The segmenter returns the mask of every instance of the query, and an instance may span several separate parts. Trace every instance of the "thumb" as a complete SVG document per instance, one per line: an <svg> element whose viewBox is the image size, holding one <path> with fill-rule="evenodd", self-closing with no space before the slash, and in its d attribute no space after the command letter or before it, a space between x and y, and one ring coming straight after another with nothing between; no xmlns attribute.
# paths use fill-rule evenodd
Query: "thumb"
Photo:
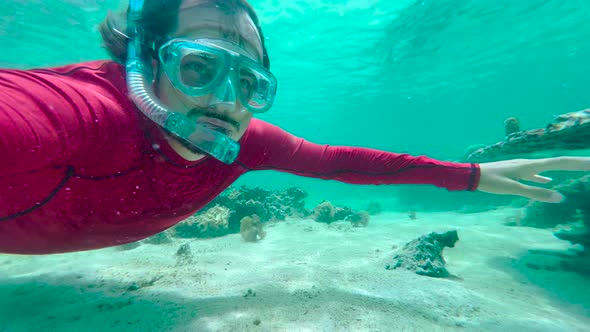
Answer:
<svg viewBox="0 0 590 332"><path fill-rule="evenodd" d="M516 181L514 183L507 187L509 193L529 198L533 200L549 203L559 203L564 200L564 196L560 193L554 190L547 189L528 185L526 185Z"/></svg>
<svg viewBox="0 0 590 332"><path fill-rule="evenodd" d="M493 179L489 179L481 183L478 189L481 191L490 193L522 196L533 200L550 203L561 203L565 197L557 191L533 186L523 184L523 183L508 178L494 177Z"/></svg>

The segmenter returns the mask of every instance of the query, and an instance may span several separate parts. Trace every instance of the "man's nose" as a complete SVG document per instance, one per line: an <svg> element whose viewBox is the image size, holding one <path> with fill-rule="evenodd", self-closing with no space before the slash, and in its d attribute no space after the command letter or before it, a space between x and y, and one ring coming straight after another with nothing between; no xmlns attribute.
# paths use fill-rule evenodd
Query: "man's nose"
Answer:
<svg viewBox="0 0 590 332"><path fill-rule="evenodd" d="M238 112L242 113L242 109L237 103L231 102L225 102L218 100L214 100L209 106L212 108L216 110L216 112L222 113L225 114L230 114Z"/></svg>
<svg viewBox="0 0 590 332"><path fill-rule="evenodd" d="M238 95L239 91L237 90L239 87L236 82L237 78L233 75L228 75L214 91L212 100L210 101L210 105L215 105L215 108L226 113L232 113L234 112L242 114L246 112L246 110L242 105L239 100Z"/></svg>
<svg viewBox="0 0 590 332"><path fill-rule="evenodd" d="M214 95L217 100L223 102L235 102L236 100L236 93L234 85L232 81L229 77L226 77L224 81L222 81L215 91Z"/></svg>
<svg viewBox="0 0 590 332"><path fill-rule="evenodd" d="M228 75L215 90L214 93L214 103L225 104L234 104L234 106L237 106L238 102L236 86L233 81L230 77L232 75Z"/></svg>

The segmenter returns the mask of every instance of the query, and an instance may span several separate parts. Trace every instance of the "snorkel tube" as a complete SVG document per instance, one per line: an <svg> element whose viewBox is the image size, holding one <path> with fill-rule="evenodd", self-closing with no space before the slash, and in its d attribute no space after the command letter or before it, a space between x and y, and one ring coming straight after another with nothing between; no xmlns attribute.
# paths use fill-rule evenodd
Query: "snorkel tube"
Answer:
<svg viewBox="0 0 590 332"><path fill-rule="evenodd" d="M239 143L227 136L219 132L200 125L190 120L183 114L169 111L157 98L151 86L152 76L151 55L145 52L146 46L145 33L138 23L141 19L145 0L130 0L128 11L127 30L127 36L129 37L126 67L126 79L129 96L141 112L154 122L170 132L211 156L225 163L230 164L237 158L240 148Z"/></svg>

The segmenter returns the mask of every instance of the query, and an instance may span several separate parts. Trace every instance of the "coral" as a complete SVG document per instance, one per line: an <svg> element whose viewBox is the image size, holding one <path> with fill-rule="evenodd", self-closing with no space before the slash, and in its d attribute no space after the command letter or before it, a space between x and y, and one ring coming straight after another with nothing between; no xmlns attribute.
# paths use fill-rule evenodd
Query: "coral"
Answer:
<svg viewBox="0 0 590 332"><path fill-rule="evenodd" d="M577 252L577 254L561 261L561 267L565 270L577 272L590 277L590 212L587 210L584 211L578 210L575 217L577 221L564 227L553 234L558 238L570 242L570 243L582 246L582 250Z"/></svg>
<svg viewBox="0 0 590 332"><path fill-rule="evenodd" d="M471 155L477 151L482 150L488 146L489 145L483 144L472 144L474 145L469 145L466 149L463 155L461 160L468 160Z"/></svg>
<svg viewBox="0 0 590 332"><path fill-rule="evenodd" d="M520 126L520 124L517 118L513 117L509 117L504 121L505 135L508 136L514 133L520 132L521 131Z"/></svg>
<svg viewBox="0 0 590 332"><path fill-rule="evenodd" d="M576 218L578 221L572 224L567 227L565 227L554 233L556 237L560 239L565 240L573 244L578 244L582 246L586 249L590 247L590 216L588 211L584 212L578 210L576 214Z"/></svg>
<svg viewBox="0 0 590 332"><path fill-rule="evenodd" d="M192 216L178 224L174 228L176 236L185 238L196 237L204 237L217 236L227 234L229 216L230 212L228 208L217 205L211 208L210 208L201 214Z"/></svg>
<svg viewBox="0 0 590 332"><path fill-rule="evenodd" d="M328 201L324 201L317 206L313 209L312 218L313 219L317 222L326 223L330 223L334 221L335 221L335 209L333 205L329 202Z"/></svg>
<svg viewBox="0 0 590 332"><path fill-rule="evenodd" d="M501 141L481 148L471 152L464 161L471 162L483 162L500 160L510 158L514 158L518 155L526 155L532 153L538 153L542 151L548 152L558 150L571 150L586 149L590 148L590 110L579 111L563 114L556 117L544 128L538 128L530 130L513 132L509 134ZM510 130L516 129L513 120L508 121L510 124Z"/></svg>
<svg viewBox="0 0 590 332"><path fill-rule="evenodd" d="M386 265L386 269L391 270L399 268L403 268L415 272L416 274L442 278L451 276L445 266L445 261L442 255L443 250L446 246L452 248L458 240L458 235L456 230L443 233L431 233L414 240L404 245L394 257L392 263Z"/></svg>
<svg viewBox="0 0 590 332"><path fill-rule="evenodd" d="M586 215L590 210L590 205L587 204L590 200L590 175L576 179L572 179L554 187L554 189L559 191L565 196L565 200L559 204L554 204L532 201L527 205L525 215L520 221L520 225L525 226L541 228L552 228L559 224L571 223L576 221L577 209Z"/></svg>
<svg viewBox="0 0 590 332"><path fill-rule="evenodd" d="M368 225L369 219L369 214L366 212L358 212L360 213L356 213L348 215L348 216L343 220L351 222L352 226L355 227L365 227Z"/></svg>
<svg viewBox="0 0 590 332"><path fill-rule="evenodd" d="M341 220L348 221L355 227L366 227L369 221L369 214L363 211L361 212L356 212L349 208L334 207L329 201L324 201L314 208L312 213L311 218L317 222L326 223L330 223Z"/></svg>
<svg viewBox="0 0 590 332"><path fill-rule="evenodd" d="M196 237L200 238L207 237L215 237L240 232L241 220L245 217L257 215L261 223L272 221L283 221L287 216L298 217L306 217L310 214L305 208L304 200L307 196L306 192L301 189L294 187L281 191L274 191L257 188L248 188L244 186L238 188L231 187L222 193L200 211L177 225L173 229L172 234L177 237L186 238Z"/></svg>
<svg viewBox="0 0 590 332"><path fill-rule="evenodd" d="M247 242L255 242L264 239L266 235L265 231L263 229L263 225L260 219L256 214L252 216L248 216L241 219L240 224L240 233L243 239Z"/></svg>
<svg viewBox="0 0 590 332"><path fill-rule="evenodd" d="M307 196L307 193L301 189L294 187L281 191L274 191L257 188L250 188L243 186L239 188L230 188L213 200L208 206L218 205L226 207L231 211L228 223L229 222L228 233L239 232L241 218L253 215L257 215L263 223L271 221L281 221L286 219L286 217L305 217L309 215L309 211L305 210L305 204L304 200Z"/></svg>
<svg viewBox="0 0 590 332"><path fill-rule="evenodd" d="M552 204L537 202L531 202L526 209L525 216L520 222L520 225L542 228L552 228L559 225L559 229L553 234L558 238L569 242L575 245L580 245L583 249L578 254L572 257L562 260L561 265L563 269L577 272L590 276L590 206L588 203L590 200L590 175L576 179L570 180L556 187L566 198L564 202L559 204Z"/></svg>

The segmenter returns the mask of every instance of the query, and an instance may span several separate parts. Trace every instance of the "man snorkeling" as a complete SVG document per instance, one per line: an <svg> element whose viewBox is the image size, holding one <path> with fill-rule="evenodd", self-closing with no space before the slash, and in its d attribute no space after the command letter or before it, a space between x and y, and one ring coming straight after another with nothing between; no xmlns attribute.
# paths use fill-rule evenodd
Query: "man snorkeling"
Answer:
<svg viewBox="0 0 590 332"><path fill-rule="evenodd" d="M269 111L277 90L277 81L270 70L270 63L257 15L245 0L131 0L126 13L108 15L100 27L104 43L115 61L95 61L54 68L27 70L0 70L0 151L4 157L0 169L0 252L19 254L46 254L88 250L134 242L163 231L198 211L246 172L258 170L276 170L304 176L360 184L430 184L450 190L464 190L523 196L546 202L559 202L564 198L556 191L523 184L520 180L548 183L550 179L538 174L548 170L590 170L590 158L568 157L475 164L456 163L362 148L319 145L294 136L266 122L253 118L253 114Z"/></svg>

